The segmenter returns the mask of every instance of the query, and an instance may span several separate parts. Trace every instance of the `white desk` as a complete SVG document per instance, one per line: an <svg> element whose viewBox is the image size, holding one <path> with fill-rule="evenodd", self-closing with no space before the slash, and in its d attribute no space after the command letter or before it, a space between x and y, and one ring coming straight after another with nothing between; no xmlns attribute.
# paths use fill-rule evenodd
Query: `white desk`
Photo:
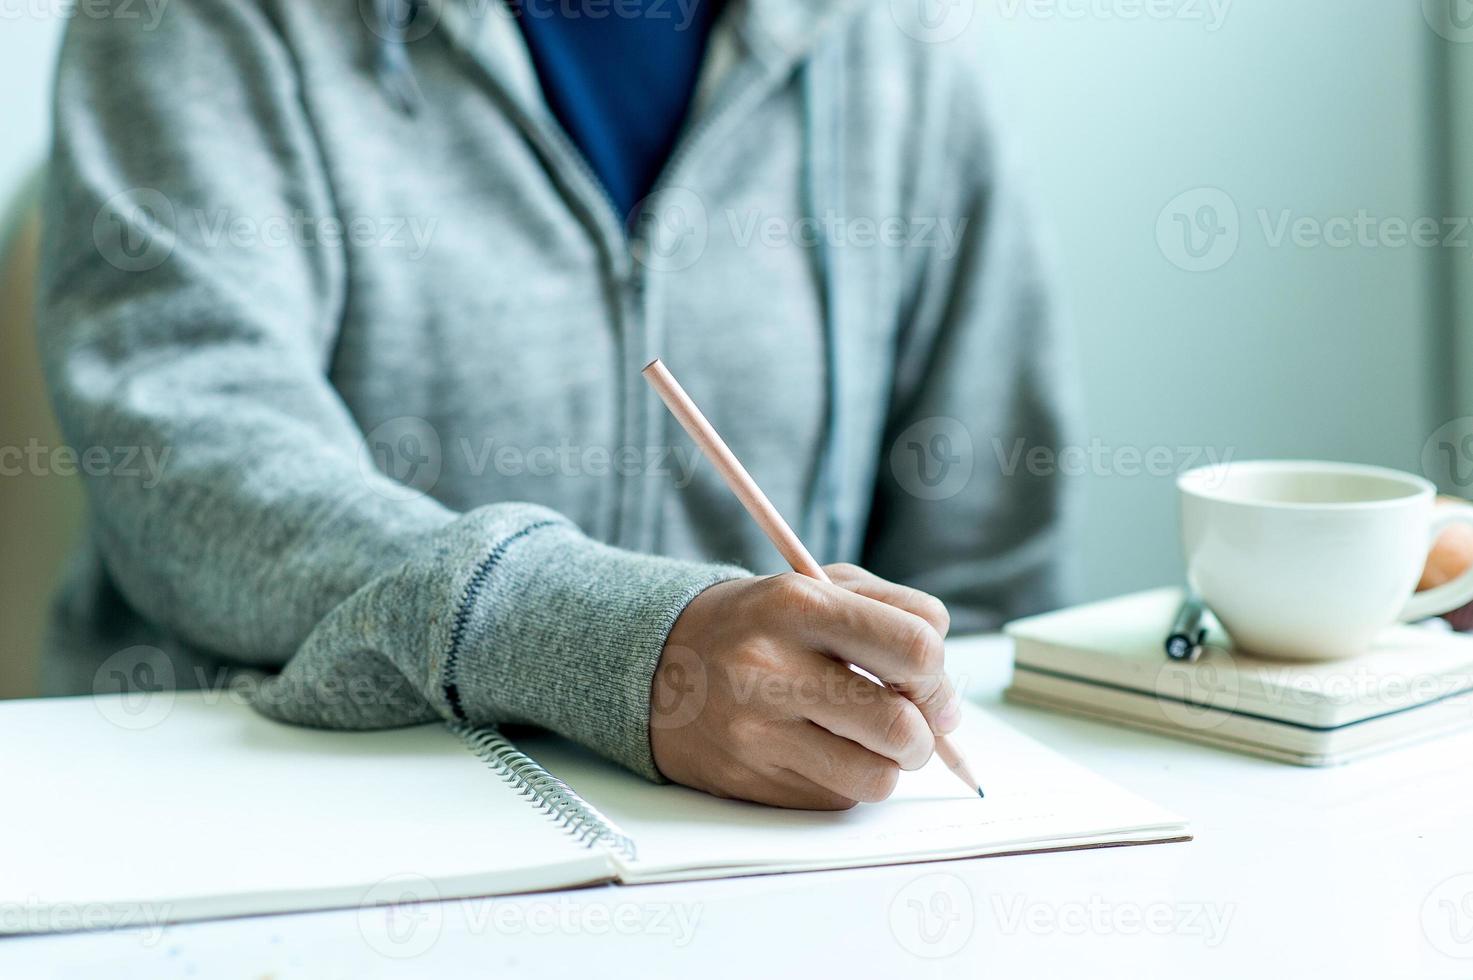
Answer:
<svg viewBox="0 0 1473 980"><path fill-rule="evenodd" d="M416 906L413 915L352 910L174 926L158 934L132 931L0 940L0 977L141 977L364 978L384 975L506 977L697 976L701 978L770 976L1169 977L1473 977L1473 733L1452 737L1330 770L1301 769L1000 703L1009 668L1006 641L990 638L954 644L951 664L972 695L1026 732L1193 820L1197 840L1188 843L684 884L600 889Z"/></svg>

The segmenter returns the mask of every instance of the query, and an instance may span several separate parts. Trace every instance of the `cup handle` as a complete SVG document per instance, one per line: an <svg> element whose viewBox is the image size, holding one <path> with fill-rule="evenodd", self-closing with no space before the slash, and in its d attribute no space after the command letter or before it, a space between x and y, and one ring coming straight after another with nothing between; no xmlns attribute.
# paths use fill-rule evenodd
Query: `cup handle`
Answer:
<svg viewBox="0 0 1473 980"><path fill-rule="evenodd" d="M1457 609L1473 600L1473 566L1451 581L1418 593L1412 596L1398 618L1401 622L1410 622L1437 616ZM1473 525L1473 506L1462 504L1451 504L1438 507L1430 528L1429 545L1446 527L1459 523Z"/></svg>

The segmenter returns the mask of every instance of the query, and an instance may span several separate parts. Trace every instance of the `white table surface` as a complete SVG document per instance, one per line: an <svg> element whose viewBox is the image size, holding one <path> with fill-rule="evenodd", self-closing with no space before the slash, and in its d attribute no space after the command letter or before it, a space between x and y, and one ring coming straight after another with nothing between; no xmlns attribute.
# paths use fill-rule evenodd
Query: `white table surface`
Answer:
<svg viewBox="0 0 1473 980"><path fill-rule="evenodd" d="M1303 769L1000 702L1010 667L1006 640L985 638L953 643L950 664L973 698L1032 736L1192 820L1196 840L1184 843L679 884L586 889L538 895L199 923L165 928L0 940L0 977L142 977L357 978L389 975L451 977L763 976L1174 977L1473 977L1473 733L1452 736L1329 770Z"/></svg>

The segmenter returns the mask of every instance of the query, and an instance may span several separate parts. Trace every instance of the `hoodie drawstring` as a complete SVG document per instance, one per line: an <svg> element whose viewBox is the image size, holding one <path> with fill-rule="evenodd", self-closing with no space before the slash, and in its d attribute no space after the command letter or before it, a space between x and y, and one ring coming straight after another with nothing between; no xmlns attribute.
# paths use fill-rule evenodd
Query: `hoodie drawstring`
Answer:
<svg viewBox="0 0 1473 980"><path fill-rule="evenodd" d="M857 558L858 550L856 508L843 470L848 433L845 406L845 383L852 375L847 366L848 351L842 327L852 317L845 280L845 250L828 240L826 216L840 222L846 212L845 125L844 115L846 78L841 36L822 39L804 70L806 126L805 178L808 212L817 223L815 263L822 283L826 398L824 432L812 485L803 518L803 536L823 564Z"/></svg>
<svg viewBox="0 0 1473 980"><path fill-rule="evenodd" d="M400 111L412 116L420 105L421 94L408 56L406 36L427 0L374 0L374 13L375 23L369 26L374 37L373 67L378 83L387 96Z"/></svg>

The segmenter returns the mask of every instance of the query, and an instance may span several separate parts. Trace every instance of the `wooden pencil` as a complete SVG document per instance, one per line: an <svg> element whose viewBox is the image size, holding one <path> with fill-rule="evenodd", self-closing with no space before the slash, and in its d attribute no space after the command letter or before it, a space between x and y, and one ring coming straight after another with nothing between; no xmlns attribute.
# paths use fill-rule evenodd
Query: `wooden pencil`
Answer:
<svg viewBox="0 0 1473 980"><path fill-rule="evenodd" d="M711 461L729 488L795 572L826 582L831 580L728 446L659 358L643 368L642 374L696 445ZM985 795L960 749L947 736L936 736L936 751L949 768L980 797Z"/></svg>

